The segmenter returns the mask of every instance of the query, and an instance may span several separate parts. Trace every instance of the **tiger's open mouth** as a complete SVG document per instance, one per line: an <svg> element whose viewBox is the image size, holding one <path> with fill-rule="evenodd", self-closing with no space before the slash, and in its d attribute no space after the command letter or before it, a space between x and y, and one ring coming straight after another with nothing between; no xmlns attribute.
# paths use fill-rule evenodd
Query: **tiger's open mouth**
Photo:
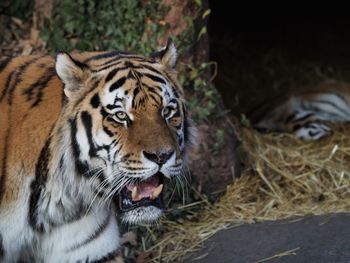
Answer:
<svg viewBox="0 0 350 263"><path fill-rule="evenodd" d="M164 209L163 194L163 187L164 175L159 172L151 177L145 180L141 180L141 179L134 183L126 185L121 191L119 195L119 210L122 212L127 212L135 209L141 207L145 207L152 206L156 207L160 209Z"/></svg>

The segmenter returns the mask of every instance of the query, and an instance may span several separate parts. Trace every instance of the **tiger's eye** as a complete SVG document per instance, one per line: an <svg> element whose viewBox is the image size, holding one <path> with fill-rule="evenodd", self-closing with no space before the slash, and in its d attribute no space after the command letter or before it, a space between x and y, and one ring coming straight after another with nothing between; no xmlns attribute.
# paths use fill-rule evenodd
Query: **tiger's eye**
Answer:
<svg viewBox="0 0 350 263"><path fill-rule="evenodd" d="M126 120L127 118L127 114L126 113L122 111L119 111L115 113L116 117L121 120Z"/></svg>
<svg viewBox="0 0 350 263"><path fill-rule="evenodd" d="M164 107L163 113L164 117L165 117L169 116L171 112L171 108L167 107L165 109Z"/></svg>

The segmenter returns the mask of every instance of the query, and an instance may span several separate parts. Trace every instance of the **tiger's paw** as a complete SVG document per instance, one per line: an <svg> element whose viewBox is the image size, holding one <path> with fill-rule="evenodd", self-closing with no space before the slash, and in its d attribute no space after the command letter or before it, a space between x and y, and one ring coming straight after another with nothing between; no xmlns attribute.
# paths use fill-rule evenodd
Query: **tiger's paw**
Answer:
<svg viewBox="0 0 350 263"><path fill-rule="evenodd" d="M331 131L330 127L327 126L327 125L319 123L310 123L305 126L302 127L295 131L295 134L297 138L308 141L317 140L326 136L330 135Z"/></svg>

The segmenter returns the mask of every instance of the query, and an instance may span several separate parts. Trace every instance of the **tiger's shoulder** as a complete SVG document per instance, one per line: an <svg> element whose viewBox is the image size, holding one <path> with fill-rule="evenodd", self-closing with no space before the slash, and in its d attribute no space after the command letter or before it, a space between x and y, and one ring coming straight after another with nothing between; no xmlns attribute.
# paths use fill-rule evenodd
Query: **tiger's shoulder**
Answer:
<svg viewBox="0 0 350 263"><path fill-rule="evenodd" d="M62 85L57 76L55 70L55 58L48 56L18 56L20 57L4 58L0 61L0 104L5 104L9 106L18 103L28 106L32 108L38 106L42 101L43 92L47 86Z"/></svg>

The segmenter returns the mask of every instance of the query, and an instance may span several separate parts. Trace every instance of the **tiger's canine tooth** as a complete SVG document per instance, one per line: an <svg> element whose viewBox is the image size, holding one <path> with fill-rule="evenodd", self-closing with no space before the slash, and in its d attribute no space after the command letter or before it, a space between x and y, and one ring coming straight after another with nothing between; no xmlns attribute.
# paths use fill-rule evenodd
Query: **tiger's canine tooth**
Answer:
<svg viewBox="0 0 350 263"><path fill-rule="evenodd" d="M153 190L152 199L153 199L157 198L162 191L163 187L163 184L161 184L156 188L155 188L154 192Z"/></svg>
<svg viewBox="0 0 350 263"><path fill-rule="evenodd" d="M134 186L133 190L132 188L132 200L134 201L136 198L138 193L137 188L137 186Z"/></svg>

